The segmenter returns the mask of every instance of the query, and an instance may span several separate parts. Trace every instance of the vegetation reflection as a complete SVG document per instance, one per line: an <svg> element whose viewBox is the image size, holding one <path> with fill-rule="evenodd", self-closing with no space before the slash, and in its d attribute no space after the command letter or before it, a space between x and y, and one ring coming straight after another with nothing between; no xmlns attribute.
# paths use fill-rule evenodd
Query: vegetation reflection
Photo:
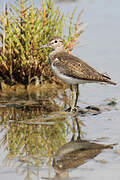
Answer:
<svg viewBox="0 0 120 180"><path fill-rule="evenodd" d="M37 173L35 169L30 167L41 167L44 165L50 167L51 167L51 162L53 157L55 153L62 145L66 143L68 134L69 134L72 129L67 117L67 113L63 112L50 113L48 117L42 117L41 112L39 113L41 114L38 113L39 109L37 108L32 112L30 108L24 109L12 107L10 108L1 108L1 112L0 117L1 120L0 125L0 132L3 132L3 136L0 141L1 147L4 147L4 149L7 153L7 154L4 160L5 165L10 165L11 162L13 166L18 167L23 167L18 169L18 172L21 171L26 174L27 179L30 179L32 175ZM35 119L35 116L35 115L37 111L37 115ZM23 168L26 167L28 168Z"/></svg>

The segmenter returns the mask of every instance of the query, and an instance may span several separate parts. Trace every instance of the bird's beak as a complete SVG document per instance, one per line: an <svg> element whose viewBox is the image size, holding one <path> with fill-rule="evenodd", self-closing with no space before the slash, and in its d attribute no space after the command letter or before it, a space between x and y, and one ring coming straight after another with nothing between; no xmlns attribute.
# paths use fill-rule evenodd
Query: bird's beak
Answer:
<svg viewBox="0 0 120 180"><path fill-rule="evenodd" d="M38 50L42 48L52 47L49 45L51 44L46 44L44 45L39 47Z"/></svg>

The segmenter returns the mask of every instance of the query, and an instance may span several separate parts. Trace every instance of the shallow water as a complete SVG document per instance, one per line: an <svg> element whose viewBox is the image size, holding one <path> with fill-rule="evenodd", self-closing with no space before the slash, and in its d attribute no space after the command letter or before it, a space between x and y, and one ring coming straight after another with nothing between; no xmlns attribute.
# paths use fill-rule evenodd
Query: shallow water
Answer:
<svg viewBox="0 0 120 180"><path fill-rule="evenodd" d="M74 169L69 169L66 179L72 179L91 180L95 179L99 180L103 179L116 180L120 180L120 175L119 171L120 167L120 128L119 124L120 118L120 79L119 81L120 73L120 63L119 59L120 53L120 35L119 37L120 27L119 19L120 17L120 0L103 0L99 1L95 0L80 0L73 2L68 2L57 3L61 8L64 13L71 12L76 5L77 7L76 17L81 9L86 9L82 17L83 21L88 23L88 26L80 38L80 43L83 47L77 45L73 51L74 54L80 57L102 73L106 72L111 76L114 81L118 83L116 87L108 85L104 86L95 84L87 84L83 86L80 86L80 96L78 104L82 109L90 104L101 108L101 113L97 115L89 114L89 113L84 116L78 113L77 118L80 124L85 123L81 126L82 134L82 138L102 144L111 144L118 143L113 149L107 149L102 151L98 156L84 164ZM39 97L35 98L22 96L10 98L6 98L2 96L0 99L0 145L0 179L6 179L4 180L13 179L21 180L24 179L36 179L51 178L55 177L55 172L52 163L53 157L59 148L65 143L69 142L74 132L74 129L72 123L72 118L74 119L70 113L65 113L62 111L51 112L51 111L44 114L44 108L41 113ZM114 100L117 104L113 106L107 104ZM3 4L3 0L0 4L0 8ZM52 102L52 106L54 106L54 102Z"/></svg>

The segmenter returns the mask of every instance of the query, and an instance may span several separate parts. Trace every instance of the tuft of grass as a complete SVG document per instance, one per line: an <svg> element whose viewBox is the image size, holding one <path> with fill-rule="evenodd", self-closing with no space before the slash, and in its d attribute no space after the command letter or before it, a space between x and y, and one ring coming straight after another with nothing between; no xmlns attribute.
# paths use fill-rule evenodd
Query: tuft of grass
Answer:
<svg viewBox="0 0 120 180"><path fill-rule="evenodd" d="M59 36L66 37L65 47L70 53L74 46L77 39L81 34L84 30L84 26L82 29L79 29L79 22L81 15L84 11L81 11L77 18L76 22L73 22L73 18L76 10L74 10L70 18L69 31L67 35L65 35L63 30L66 25L66 19L62 13L59 7L55 7L55 2L51 0L42 0L40 3L40 8L35 8L32 0L13 0L13 3L9 4L9 7L6 3L5 9L0 17L0 42L1 46L0 51L0 81L4 80L3 81L8 84L12 85L16 83L20 83L26 86L30 85L32 80L37 80L40 85L46 81L50 82L54 81L55 82L63 85L60 80L55 77L51 71L48 64L48 59L49 49L44 49L38 50L38 47L48 42L51 37L55 35Z"/></svg>

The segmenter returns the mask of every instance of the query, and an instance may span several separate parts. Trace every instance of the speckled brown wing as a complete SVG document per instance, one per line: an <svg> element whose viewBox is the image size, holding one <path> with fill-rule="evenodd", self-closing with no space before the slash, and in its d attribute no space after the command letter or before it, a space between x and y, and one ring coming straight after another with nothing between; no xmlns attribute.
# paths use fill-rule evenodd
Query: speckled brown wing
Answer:
<svg viewBox="0 0 120 180"><path fill-rule="evenodd" d="M80 59L72 55L67 53L68 52L62 52L55 54L53 58L54 59L53 64L59 71L65 75L67 75L67 76L79 79L85 80L105 82L112 84L116 84L115 83L110 81L111 78L99 73L100 72L98 72L93 68L86 63Z"/></svg>

